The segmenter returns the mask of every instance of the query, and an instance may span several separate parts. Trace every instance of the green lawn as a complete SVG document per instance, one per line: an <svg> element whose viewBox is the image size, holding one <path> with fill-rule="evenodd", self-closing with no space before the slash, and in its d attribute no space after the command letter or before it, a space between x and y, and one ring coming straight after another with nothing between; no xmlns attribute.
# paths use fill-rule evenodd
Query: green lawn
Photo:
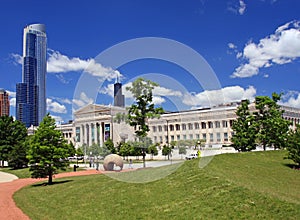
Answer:
<svg viewBox="0 0 300 220"><path fill-rule="evenodd" d="M286 165L292 162L283 159L286 152L280 151L264 152L230 154L215 156L209 165L204 168L199 168L199 160L187 161L173 173L162 179L146 183L135 183L121 182L104 175L97 175L67 178L56 180L56 184L49 186L44 186L40 184L23 188L14 195L15 200L18 206L33 219L300 219L300 171L291 169ZM150 176L159 170L156 169L146 169L136 172L140 176ZM118 175L134 175L131 173L121 173Z"/></svg>

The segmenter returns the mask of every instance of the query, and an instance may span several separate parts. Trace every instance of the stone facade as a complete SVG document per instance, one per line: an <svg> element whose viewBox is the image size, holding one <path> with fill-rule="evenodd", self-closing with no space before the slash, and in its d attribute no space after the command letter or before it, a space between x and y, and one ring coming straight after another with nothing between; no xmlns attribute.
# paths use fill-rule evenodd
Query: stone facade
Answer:
<svg viewBox="0 0 300 220"><path fill-rule="evenodd" d="M231 138L233 134L232 128L232 124L236 117L235 113L240 102L236 102L209 108L164 113L159 119L149 119L148 123L150 130L148 135L154 143L166 144L172 141L187 140L201 140L201 143L207 147L218 147L231 144ZM57 129L60 129L68 142L72 141L76 147L81 146L85 144L89 146L93 144L97 144L101 147L108 138L111 138L115 144L121 141L135 140L135 136L134 129L123 121L116 122L116 114L126 114L126 109L121 107L90 104L78 110L74 114L74 120L72 123L59 125ZM291 107L281 106L284 111L283 117L292 122L291 129L295 129L296 125L300 123L300 109ZM255 111L255 104L251 103L249 107L250 111Z"/></svg>

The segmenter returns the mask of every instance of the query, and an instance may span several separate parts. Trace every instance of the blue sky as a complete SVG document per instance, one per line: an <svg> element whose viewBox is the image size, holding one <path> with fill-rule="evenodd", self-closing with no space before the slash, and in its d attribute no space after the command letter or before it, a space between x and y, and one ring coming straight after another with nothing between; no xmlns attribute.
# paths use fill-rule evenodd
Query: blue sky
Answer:
<svg viewBox="0 0 300 220"><path fill-rule="evenodd" d="M1 2L0 13L1 36L0 51L0 87L10 92L11 108L11 115L15 116L15 91L16 83L21 82L22 67L20 63L23 29L27 24L42 23L46 25L48 44L47 100L49 112L59 121L67 121L72 119L72 109L77 109L89 103L112 104L112 86L118 74L123 84L127 85L138 76L147 76L161 85L155 91L155 103L162 106L167 110L178 110L196 108L231 101L235 101L246 98L253 100L256 95L270 95L274 92L283 93L282 104L300 108L300 88L299 84L300 62L300 1L292 0L230 0L146 1L111 0L57 1L10 0ZM141 59L129 62L116 68L98 62L97 56L108 49L125 41L146 37L153 37L173 40L190 48L199 53L212 69L218 81L215 90L208 90L183 67L167 60ZM92 96L84 89L74 98L76 85L83 73L92 75L97 83L85 85L96 87L97 97ZM124 88L127 106L132 101ZM127 56L132 51L126 51L117 55L118 57ZM155 49L159 55L163 51L158 45ZM184 59L190 55L181 54ZM204 74L200 68L197 74Z"/></svg>

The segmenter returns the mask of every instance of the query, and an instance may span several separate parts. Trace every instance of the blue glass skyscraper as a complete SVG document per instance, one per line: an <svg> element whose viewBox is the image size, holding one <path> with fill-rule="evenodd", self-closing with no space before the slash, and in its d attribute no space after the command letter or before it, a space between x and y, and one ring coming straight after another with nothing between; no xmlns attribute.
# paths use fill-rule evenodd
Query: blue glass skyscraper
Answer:
<svg viewBox="0 0 300 220"><path fill-rule="evenodd" d="M24 28L23 47L23 62L22 79L22 83L18 83L16 87L16 118L24 123L28 127L32 125L37 127L46 114L46 53L47 45L46 47L47 39L45 29L45 25L41 24L33 24L27 26Z"/></svg>

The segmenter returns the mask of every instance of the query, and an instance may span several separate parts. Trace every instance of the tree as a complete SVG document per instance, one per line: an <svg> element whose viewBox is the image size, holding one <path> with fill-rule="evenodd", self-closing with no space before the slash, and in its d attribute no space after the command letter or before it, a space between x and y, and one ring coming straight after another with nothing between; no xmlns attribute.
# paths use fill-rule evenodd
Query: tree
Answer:
<svg viewBox="0 0 300 220"><path fill-rule="evenodd" d="M135 132L140 141L148 135L149 128L146 121L150 118L159 117L164 111L162 107L156 107L153 103L153 89L159 85L147 79L139 78L134 81L130 87L126 87L126 90L130 91L135 99L135 103L130 106L128 112L128 120L130 125L136 128ZM142 148L143 156L143 162L145 168L145 148Z"/></svg>
<svg viewBox="0 0 300 220"><path fill-rule="evenodd" d="M250 104L249 100L244 100L238 108L236 112L237 118L233 123L232 130L233 128L234 134L231 140L232 141L232 145L236 150L244 152L245 151L250 151L255 149L256 147L256 142L255 144L256 136L256 130L255 117L250 113L248 105Z"/></svg>
<svg viewBox="0 0 300 220"><path fill-rule="evenodd" d="M187 150L186 152L186 147L182 146L180 146L179 149L179 154L181 155L181 159L182 159L182 155L185 154L186 154Z"/></svg>
<svg viewBox="0 0 300 220"><path fill-rule="evenodd" d="M55 173L57 173L58 169L65 170L69 163L66 159L69 155L70 157L74 151L69 144L68 145L63 137L61 131L54 129L56 128L55 121L48 113L44 118L39 127L33 136L30 140L28 153L27 156L29 160L31 174L32 178L44 178L48 177L48 184L52 184L52 178Z"/></svg>
<svg viewBox="0 0 300 220"><path fill-rule="evenodd" d="M293 160L300 168L300 125L297 125L297 127L295 131L290 131L290 132L287 145L288 155L288 157L286 158Z"/></svg>
<svg viewBox="0 0 300 220"><path fill-rule="evenodd" d="M172 151L172 148L168 146L164 145L162 149L162 155L167 156L168 156L168 161L170 156L170 155Z"/></svg>
<svg viewBox="0 0 300 220"><path fill-rule="evenodd" d="M27 130L24 124L19 121L15 120L10 116L1 116L0 119L0 161L2 161L2 166L4 165L4 161L8 161L9 165L10 166L16 169L18 168L22 168L23 166L27 166L28 161L26 158L26 145L24 145L27 135Z"/></svg>
<svg viewBox="0 0 300 220"><path fill-rule="evenodd" d="M153 156L154 156L158 155L158 151L157 146L159 145L155 144L153 144L149 146L147 150L148 153L151 154L151 158L153 161Z"/></svg>
<svg viewBox="0 0 300 220"><path fill-rule="evenodd" d="M273 93L271 98L267 96L257 96L255 100L256 108L258 111L254 114L256 114L256 122L258 131L257 132L258 141L262 146L265 151L267 146L277 148L284 148L286 145L290 122L282 118L283 111L277 103L282 96L275 93Z"/></svg>

